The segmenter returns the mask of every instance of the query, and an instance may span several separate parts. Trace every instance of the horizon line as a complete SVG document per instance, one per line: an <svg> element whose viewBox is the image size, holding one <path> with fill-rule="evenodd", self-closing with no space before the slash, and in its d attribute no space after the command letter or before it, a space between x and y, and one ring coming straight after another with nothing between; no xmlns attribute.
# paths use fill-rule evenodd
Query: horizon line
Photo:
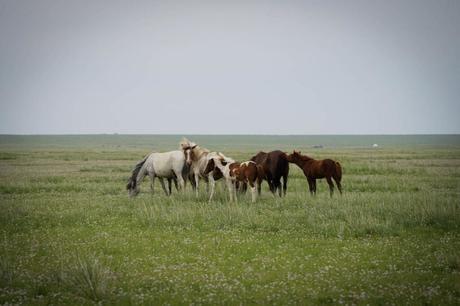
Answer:
<svg viewBox="0 0 460 306"><path fill-rule="evenodd" d="M220 134L192 133L181 134L175 133L80 133L47 134L19 133L5 134L0 133L0 136L460 136L460 133L403 133L399 134L395 133L384 133L354 134L334 134L330 133L318 134L244 134L240 133L234 134L224 133Z"/></svg>

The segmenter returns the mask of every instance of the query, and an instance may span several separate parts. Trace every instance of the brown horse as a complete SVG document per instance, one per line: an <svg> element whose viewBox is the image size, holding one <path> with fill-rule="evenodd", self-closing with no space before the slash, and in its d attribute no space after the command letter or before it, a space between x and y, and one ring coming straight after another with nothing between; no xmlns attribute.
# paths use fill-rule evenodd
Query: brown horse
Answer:
<svg viewBox="0 0 460 306"><path fill-rule="evenodd" d="M234 198L237 202L237 197L236 193L237 183L249 184L251 189L252 197L252 202L255 202L257 197L256 189L256 185L260 187L260 182L259 178L258 167L256 163L252 161L247 161L242 163L236 162L227 162L221 157L214 157L213 159L216 167L220 170L226 180L231 202Z"/></svg>
<svg viewBox="0 0 460 306"><path fill-rule="evenodd" d="M340 163L330 159L319 160L315 160L307 156L300 154L300 151L298 152L294 150L293 153L288 155L288 161L295 164L300 167L303 171L307 179L309 185L309 189L311 194L316 194L316 179L326 178L330 191L330 196L332 197L334 189L334 185L332 179L334 180L340 193L342 193L341 183L342 171Z"/></svg>
<svg viewBox="0 0 460 306"><path fill-rule="evenodd" d="M254 161L259 167L259 175L261 175L261 179L264 179L268 182L270 190L275 195L277 188L278 190L280 198L282 195L282 188L284 196L286 195L287 187L287 180L289 172L289 164L286 153L276 150L268 153L264 152L260 152L251 158L251 161ZM260 188L260 183L258 186L258 190L259 196L261 191ZM283 189L281 186L281 178L283 178Z"/></svg>

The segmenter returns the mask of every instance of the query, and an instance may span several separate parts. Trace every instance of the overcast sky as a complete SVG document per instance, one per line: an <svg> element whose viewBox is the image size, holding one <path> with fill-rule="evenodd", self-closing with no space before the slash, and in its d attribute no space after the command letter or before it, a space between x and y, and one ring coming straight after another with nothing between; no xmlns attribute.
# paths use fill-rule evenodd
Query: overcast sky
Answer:
<svg viewBox="0 0 460 306"><path fill-rule="evenodd" d="M266 134L373 134L460 133L460 1L386 0L374 1L99 1L0 0L0 133L51 134L85 133Z"/></svg>

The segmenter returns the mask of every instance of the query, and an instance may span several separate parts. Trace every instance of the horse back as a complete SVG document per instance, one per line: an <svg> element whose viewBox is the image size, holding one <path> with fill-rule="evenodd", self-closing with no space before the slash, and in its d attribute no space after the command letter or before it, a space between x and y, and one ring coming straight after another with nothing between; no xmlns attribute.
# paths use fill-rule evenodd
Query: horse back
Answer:
<svg viewBox="0 0 460 306"><path fill-rule="evenodd" d="M338 178L341 178L341 167L339 163L331 159L325 159L320 161L321 163L321 167L324 173L324 175L331 176L338 176Z"/></svg>
<svg viewBox="0 0 460 306"><path fill-rule="evenodd" d="M181 173L185 165L185 157L182 151L178 150L174 151L158 153L152 153L149 158L152 164L155 175L165 177L171 176L175 172Z"/></svg>
<svg viewBox="0 0 460 306"><path fill-rule="evenodd" d="M268 153L262 151L253 156L250 160L255 162L257 164L262 164L266 159L268 155Z"/></svg>

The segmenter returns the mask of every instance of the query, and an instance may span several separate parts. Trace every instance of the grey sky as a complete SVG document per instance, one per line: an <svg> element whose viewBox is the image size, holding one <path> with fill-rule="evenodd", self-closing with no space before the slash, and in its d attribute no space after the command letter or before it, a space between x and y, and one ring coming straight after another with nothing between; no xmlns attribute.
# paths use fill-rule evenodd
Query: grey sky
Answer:
<svg viewBox="0 0 460 306"><path fill-rule="evenodd" d="M152 133L301 134L460 133L460 1L368 1L52 1L0 0L0 133Z"/></svg>

